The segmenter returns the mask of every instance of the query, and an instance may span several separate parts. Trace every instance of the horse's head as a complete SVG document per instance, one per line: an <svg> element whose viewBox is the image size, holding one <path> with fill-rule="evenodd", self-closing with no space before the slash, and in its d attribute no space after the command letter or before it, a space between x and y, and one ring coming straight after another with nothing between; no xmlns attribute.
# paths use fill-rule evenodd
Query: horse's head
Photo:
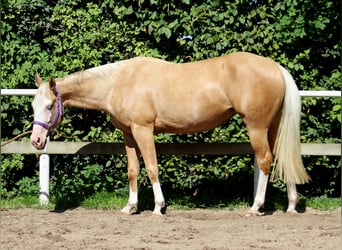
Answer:
<svg viewBox="0 0 342 250"><path fill-rule="evenodd" d="M47 138L54 128L61 122L63 115L63 109L60 92L56 83L55 79L51 76L49 83L44 83L38 74L35 76L38 89L37 93L32 103L34 113L33 130L30 139L33 146L38 149L43 149L46 143Z"/></svg>

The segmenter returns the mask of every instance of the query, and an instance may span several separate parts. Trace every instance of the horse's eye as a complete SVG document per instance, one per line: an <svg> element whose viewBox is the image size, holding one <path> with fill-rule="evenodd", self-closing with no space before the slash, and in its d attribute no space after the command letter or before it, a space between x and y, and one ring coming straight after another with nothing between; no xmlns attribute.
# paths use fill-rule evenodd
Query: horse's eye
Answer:
<svg viewBox="0 0 342 250"><path fill-rule="evenodd" d="M53 104L47 106L48 111L49 110L51 110L53 106L51 105Z"/></svg>

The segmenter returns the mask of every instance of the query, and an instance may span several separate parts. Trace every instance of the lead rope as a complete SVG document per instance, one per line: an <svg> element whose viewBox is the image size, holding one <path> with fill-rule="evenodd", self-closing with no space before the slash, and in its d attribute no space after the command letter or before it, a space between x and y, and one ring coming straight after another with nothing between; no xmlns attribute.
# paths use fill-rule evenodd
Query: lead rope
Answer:
<svg viewBox="0 0 342 250"><path fill-rule="evenodd" d="M31 133L33 131L31 130L29 131L27 131L20 134L9 140L2 143L1 146L2 147L22 137L26 135Z"/></svg>

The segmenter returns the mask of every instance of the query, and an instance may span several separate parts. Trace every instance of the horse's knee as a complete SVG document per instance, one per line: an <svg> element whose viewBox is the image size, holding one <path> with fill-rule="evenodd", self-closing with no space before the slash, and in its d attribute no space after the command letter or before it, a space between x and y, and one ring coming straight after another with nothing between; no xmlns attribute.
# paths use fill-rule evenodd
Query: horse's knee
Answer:
<svg viewBox="0 0 342 250"><path fill-rule="evenodd" d="M138 190L137 180L138 178L140 168L138 164L138 166L133 165L135 166L128 166L128 178L130 189L133 192L137 192Z"/></svg>
<svg viewBox="0 0 342 250"><path fill-rule="evenodd" d="M140 168L138 164L138 166L134 165L129 165L127 168L128 174L128 178L129 180L133 179L132 180L136 179L139 174Z"/></svg>
<svg viewBox="0 0 342 250"><path fill-rule="evenodd" d="M146 166L147 171L149 178L151 182L151 183L155 183L159 181L158 174L158 170L157 166Z"/></svg>

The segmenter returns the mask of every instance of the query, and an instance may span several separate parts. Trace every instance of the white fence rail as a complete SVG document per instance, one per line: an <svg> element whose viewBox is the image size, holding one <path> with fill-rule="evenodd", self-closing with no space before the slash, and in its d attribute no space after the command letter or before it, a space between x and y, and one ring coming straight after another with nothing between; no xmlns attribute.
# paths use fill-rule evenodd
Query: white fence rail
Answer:
<svg viewBox="0 0 342 250"><path fill-rule="evenodd" d="M26 154L41 154L40 159L40 194L39 198L41 205L47 204L49 200L49 158L48 154L124 154L124 145L121 143L105 143L83 142L49 142L44 150L37 150L27 141L21 141L19 142L13 142L2 147L0 153L7 154L19 153ZM157 154L183 154L194 155L198 154L219 155L231 155L254 154L249 143L186 143L182 144L164 143L156 143ZM320 155L341 156L341 148L340 144L322 143L302 143L301 155ZM341 91L299 91L301 97L341 97ZM1 96L32 96L36 94L37 89L1 89ZM256 189L258 173L258 167L255 167L254 182L254 195Z"/></svg>
<svg viewBox="0 0 342 250"><path fill-rule="evenodd" d="M100 155L125 154L124 143L112 143L90 142L69 142L53 141L49 142L44 150L36 150L29 141L15 141L4 146L0 149L2 154L52 154L61 154ZM170 155L234 155L253 154L253 151L249 143L156 143L156 148L157 154ZM322 155L331 156L337 156L341 154L341 145L332 143L301 143L301 155L307 155L318 156Z"/></svg>
<svg viewBox="0 0 342 250"><path fill-rule="evenodd" d="M1 96L34 96L36 94L37 90L38 89L1 89Z"/></svg>

